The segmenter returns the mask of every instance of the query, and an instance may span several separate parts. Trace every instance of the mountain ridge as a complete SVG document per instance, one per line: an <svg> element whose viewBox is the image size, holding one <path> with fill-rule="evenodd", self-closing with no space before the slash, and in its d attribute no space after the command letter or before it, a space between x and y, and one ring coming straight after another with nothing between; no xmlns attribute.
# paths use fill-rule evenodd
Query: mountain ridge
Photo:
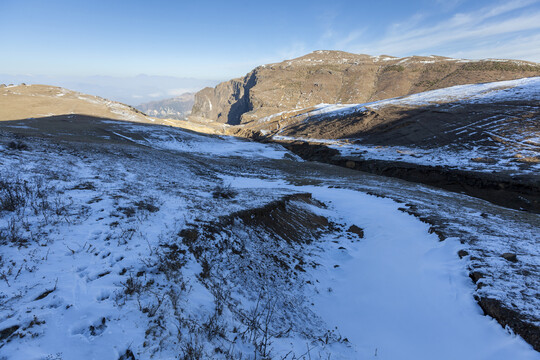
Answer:
<svg viewBox="0 0 540 360"><path fill-rule="evenodd" d="M233 79L219 84L214 88L206 88L196 93L190 121L210 120L231 125L245 124L257 119L284 111L307 107L322 103L363 103L412 94L457 85L507 80L540 75L540 64L519 60L486 59L482 60L455 59L438 56L414 56L399 58L386 55L373 56L335 51L320 50L294 59L258 66L243 77Z"/></svg>

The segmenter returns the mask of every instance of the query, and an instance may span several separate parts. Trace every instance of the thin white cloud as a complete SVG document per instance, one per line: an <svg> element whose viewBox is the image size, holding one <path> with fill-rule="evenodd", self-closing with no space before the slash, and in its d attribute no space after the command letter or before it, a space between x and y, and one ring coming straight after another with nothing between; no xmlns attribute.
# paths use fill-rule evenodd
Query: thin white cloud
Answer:
<svg viewBox="0 0 540 360"><path fill-rule="evenodd" d="M401 36L397 38L388 38L382 41L378 46L384 51L390 51L399 52L410 51L414 49L421 51L423 50L461 40L465 40L473 42L483 38L516 32L528 30L540 29L540 12L536 12L538 13L523 15L519 17L496 23L477 25L476 24L464 25L459 28L455 27L433 31L427 34L407 36Z"/></svg>
<svg viewBox="0 0 540 360"><path fill-rule="evenodd" d="M365 29L359 29L361 30L357 30L350 33L345 37L337 41L335 45L337 49L345 48L349 46L353 43L360 39L365 32Z"/></svg>
<svg viewBox="0 0 540 360"><path fill-rule="evenodd" d="M500 58L523 59L529 59L532 61L540 62L540 34L537 35L520 37L507 41L492 42L481 44L473 49L469 49L466 51L457 51L449 54L449 56L459 58L467 57L470 58Z"/></svg>
<svg viewBox="0 0 540 360"><path fill-rule="evenodd" d="M506 46L512 46L512 54L519 54L526 59L536 61L540 60L537 48L522 39L540 30L540 10L528 8L531 4L538 3L538 0L516 0L494 6L488 7L469 13L457 13L447 20L424 26L418 19L423 18L422 14L417 14L407 22L391 25L383 37L375 41L363 42L362 46L356 46L352 44L346 48L350 51L377 54L387 53L400 56L418 54L436 53L442 55L449 55L448 52L455 53L461 53L467 57L472 57L476 54L487 54L492 47L493 57L498 54L505 54L500 50ZM501 45L501 39L507 42L512 40L512 36L516 40L511 43ZM479 49L478 45L482 44L483 48ZM414 27L409 25L414 23Z"/></svg>
<svg viewBox="0 0 540 360"><path fill-rule="evenodd" d="M191 89L183 88L179 88L177 89L171 89L167 90L167 95L172 96L178 96L187 93L196 91L199 89Z"/></svg>
<svg viewBox="0 0 540 360"><path fill-rule="evenodd" d="M511 11L523 8L538 2L538 0L513 0L515 1L510 1L491 8L485 8L476 14L474 15L480 15L484 12L484 18L487 18L500 15Z"/></svg>
<svg viewBox="0 0 540 360"><path fill-rule="evenodd" d="M388 36L393 42L397 42L405 40L420 39L427 37L439 36L446 33L453 32L462 33L468 31L484 24L490 19L522 8L530 5L534 2L538 3L538 0L532 1L527 1L520 0L509 2L498 6L488 7L469 13L459 13L455 14L449 19L430 26L423 26L419 23L418 18L427 18L427 15L423 15L415 14L412 18L406 22L419 25L413 29L404 32L402 27L397 27L391 26ZM510 20L519 19L523 14L517 15ZM497 25L500 21L496 21L493 25ZM540 26L540 21L537 25Z"/></svg>
<svg viewBox="0 0 540 360"><path fill-rule="evenodd" d="M401 34L405 32L410 32L418 29L421 24L428 18L428 14L424 13L417 13L412 16L399 22L391 24L389 27L388 32L394 34Z"/></svg>
<svg viewBox="0 0 540 360"><path fill-rule="evenodd" d="M306 54L307 50L306 44L303 42L295 42L277 52L279 53L279 57L281 59L290 59L298 57Z"/></svg>
<svg viewBox="0 0 540 360"><path fill-rule="evenodd" d="M437 6L443 10L444 11L448 11L453 9L463 2L465 0L436 0Z"/></svg>

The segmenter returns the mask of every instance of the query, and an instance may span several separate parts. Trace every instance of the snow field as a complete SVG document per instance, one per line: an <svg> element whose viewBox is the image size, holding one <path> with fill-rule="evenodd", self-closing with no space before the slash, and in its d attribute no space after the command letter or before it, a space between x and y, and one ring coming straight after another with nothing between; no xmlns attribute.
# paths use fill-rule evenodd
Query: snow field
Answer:
<svg viewBox="0 0 540 360"><path fill-rule="evenodd" d="M311 274L315 284L314 288L306 287L307 298L313 302L313 309L326 323L329 329L334 329L343 337L348 339L357 352L357 359L540 359L540 355L521 338L502 328L494 319L485 316L473 297L474 288L464 262L457 257L457 251L463 247L456 238L449 238L441 243L436 235L428 233L429 227L414 217L398 210L399 204L389 199L383 199L352 190L309 186L292 187L281 183L276 183L294 190L313 193L314 198L328 205L329 209L318 211L339 223L362 227L366 238L358 240L330 236L324 240L314 258L321 266ZM267 187L267 182L237 178L230 181L240 187Z"/></svg>
<svg viewBox="0 0 540 360"><path fill-rule="evenodd" d="M322 277L320 295L314 299L316 311L331 326L337 326L341 334L357 345L361 358L392 359L539 359L539 354L520 338L508 334L495 320L485 317L473 298L473 287L463 263L456 255L461 246L455 237L439 242L436 235L428 233L428 226L407 214L400 212L393 201L379 198L348 190L328 189L312 189L315 196L326 203L330 204L330 208L349 222L362 227L365 232L365 239L350 245L344 245L347 249L320 254L326 269L317 274ZM333 291L324 291L325 287Z"/></svg>
<svg viewBox="0 0 540 360"><path fill-rule="evenodd" d="M121 125L115 130L116 135L145 148L70 149L35 143L28 152L11 152L1 147L0 166L3 174L15 174L31 183L41 176L53 188L65 210L47 220L41 215L32 215L30 210L0 214L0 229L7 229L11 220L19 220L21 237L29 239L28 247L3 244L1 271L8 281L0 281L0 330L18 325L17 336L0 345L0 359L117 359L130 348L138 358L176 359L186 352L186 346L200 346L208 355L218 348L228 352L232 344L217 337L207 341L197 326L208 322L217 311L216 297L201 277L202 265L188 251L182 271L162 273L159 262L174 243L185 249L178 240L178 233L189 224L210 222L235 211L261 206L285 194L307 191L328 206L328 210L309 205L310 211L320 213L339 224L356 225L364 229L364 239L330 234L310 247L281 250L304 252L321 265L298 278L312 282L281 288L283 295L302 304L291 311L298 311L297 325L318 332L334 331L336 337L347 338L350 343L311 344L305 335L295 332L272 340L272 352L276 358L295 358L373 359L538 359L538 354L520 338L509 334L490 318L483 316L472 295L474 290L463 262L455 255L460 246L454 237L441 243L418 219L397 210L397 203L357 191L326 187L324 178L322 186L293 186L278 172L271 175L240 168L239 163L294 158L278 147L223 138L204 137L166 128L162 131L144 131L145 127ZM241 311L251 311L257 302L248 279L230 295ZM217 325L223 326L227 339L235 339L244 328L232 312L225 308ZM230 202L212 198L212 188L229 183L239 194ZM253 345L238 339L230 353L251 358ZM235 264L224 261L222 276L238 271ZM176 294L177 307L173 306L171 291ZM250 255L259 250L254 242ZM307 328L319 323L319 329ZM140 293L134 284L144 288Z"/></svg>

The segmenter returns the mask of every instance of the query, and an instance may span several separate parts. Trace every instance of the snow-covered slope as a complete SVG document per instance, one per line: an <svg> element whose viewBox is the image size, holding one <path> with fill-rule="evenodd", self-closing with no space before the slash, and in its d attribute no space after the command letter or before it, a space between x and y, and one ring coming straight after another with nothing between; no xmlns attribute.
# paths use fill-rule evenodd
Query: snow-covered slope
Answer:
<svg viewBox="0 0 540 360"><path fill-rule="evenodd" d="M295 110L295 112L300 112L302 117L309 119L316 116L324 115L328 117L341 116L370 109L379 109L388 106L419 106L434 105L453 102L467 102L472 103L496 101L522 101L526 100L537 101L540 97L540 77L532 77L521 79L479 84L461 85L429 91L402 97L387 99L373 102L358 104L320 104L315 106L313 110L307 108L304 112L301 110ZM270 116L260 120L261 122L270 120L274 117Z"/></svg>
<svg viewBox="0 0 540 360"><path fill-rule="evenodd" d="M459 359L539 359L538 353L522 339L482 314L472 295L480 290L513 306L532 322L540 320L537 300L528 293L538 288L538 215L528 214L515 221L517 214L468 197L302 161L279 146L194 134L173 128L105 121L79 135L82 120L56 134L44 133L45 124L37 120L0 125L0 358L13 359L265 359ZM400 210L403 204L365 193L377 189L388 196L409 198L421 208L458 227L464 234L441 242L428 225ZM483 249L483 270L491 281L476 291L467 274L473 259L459 259L456 252L463 247L474 255ZM519 253L516 265L499 257L506 250ZM466 241L489 234L491 241ZM503 231L495 225L502 222L507 225Z"/></svg>
<svg viewBox="0 0 540 360"><path fill-rule="evenodd" d="M457 169L487 172L500 171L515 174L534 174L540 171L540 77L482 84L464 85L430 91L403 97L362 104L322 104L312 109L298 110L291 116L280 114L261 120L260 126L264 127L264 123L278 122L277 130L272 133L275 140L299 140L328 144L346 156L436 166L445 166Z"/></svg>

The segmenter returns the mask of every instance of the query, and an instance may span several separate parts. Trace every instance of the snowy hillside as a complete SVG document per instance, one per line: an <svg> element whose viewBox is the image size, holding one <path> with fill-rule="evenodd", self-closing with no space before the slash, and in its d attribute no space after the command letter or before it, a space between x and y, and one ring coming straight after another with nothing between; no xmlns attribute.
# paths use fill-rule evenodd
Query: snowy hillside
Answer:
<svg viewBox="0 0 540 360"><path fill-rule="evenodd" d="M535 292L540 287L539 215L512 211L467 196L320 164L304 162L278 145L257 143L226 137L205 136L169 127L80 118L69 118L61 132L51 132L46 118L0 124L0 359L435 359L540 359L539 353L519 336L484 313L473 297L495 299L521 316L525 324L540 325L540 304ZM475 284L468 278L471 271L482 272L483 278ZM505 253L518 254L515 263L500 256Z"/></svg>
<svg viewBox="0 0 540 360"><path fill-rule="evenodd" d="M298 140L326 144L338 150L345 156L390 161L397 161L430 166L444 166L456 169L487 172L500 171L516 174L534 174L540 172L540 131L538 117L540 98L540 77L480 84L456 86L397 98L362 104L321 104L312 109L298 110L290 118L285 114L280 114L260 120L260 124L282 118L279 128L271 137L275 140L287 141Z"/></svg>
<svg viewBox="0 0 540 360"><path fill-rule="evenodd" d="M438 104L453 102L481 102L503 100L511 101L518 100L536 100L540 98L540 77L532 77L528 78L480 84L462 85L439 89L406 96L359 104L320 104L304 110L295 110L299 117L310 119L321 115L328 116L340 116L370 109L379 109L386 106L396 105L409 106L420 106ZM259 122L269 121L278 116L285 114L285 112L262 118Z"/></svg>
<svg viewBox="0 0 540 360"><path fill-rule="evenodd" d="M320 115L335 116L347 114L370 109L378 109L387 106L395 105L410 106L421 106L453 102L485 102L503 100L507 101L524 100L538 100L540 97L540 77L532 77L528 78L480 84L462 85L439 89L401 97L360 104L322 104L315 106L315 110L309 110L301 115L309 118ZM268 117L264 119L267 121L272 117Z"/></svg>

